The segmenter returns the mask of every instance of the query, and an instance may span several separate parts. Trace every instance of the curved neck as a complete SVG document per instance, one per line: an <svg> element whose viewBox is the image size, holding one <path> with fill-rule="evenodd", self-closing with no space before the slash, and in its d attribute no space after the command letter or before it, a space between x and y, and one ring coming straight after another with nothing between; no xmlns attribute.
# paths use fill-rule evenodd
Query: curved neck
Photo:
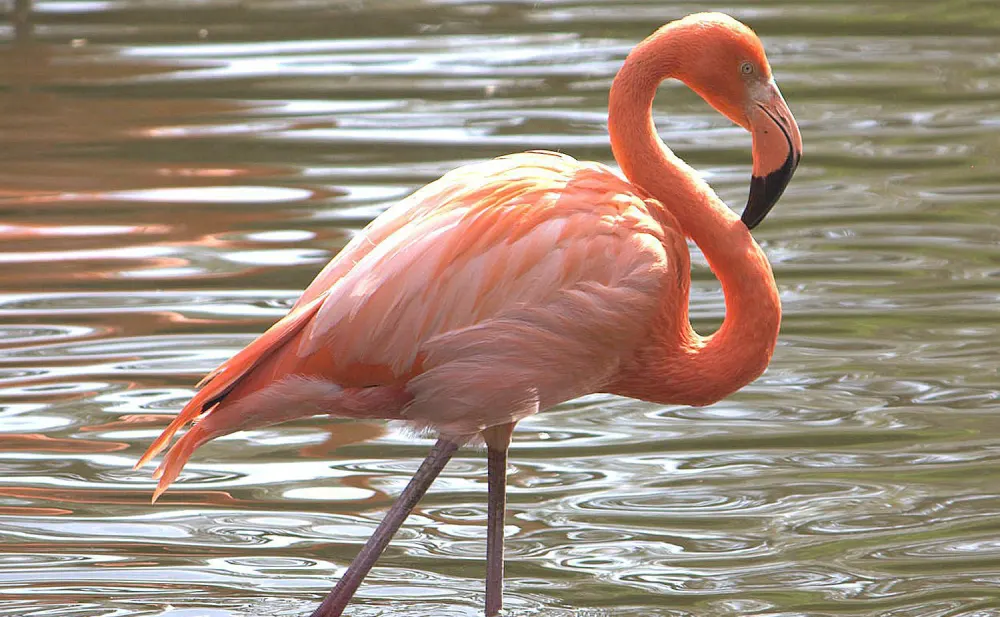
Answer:
<svg viewBox="0 0 1000 617"><path fill-rule="evenodd" d="M610 93L609 130L614 156L629 180L657 199L675 217L683 233L699 247L722 286L726 308L725 322L715 334L703 338L693 331L688 319L688 272L682 273L683 293L664 297L660 318L647 346L639 350L632 363L624 367L613 392L662 403L708 404L723 398L759 376L768 364L776 342L780 321L780 304L770 265L745 225L685 163L671 152L657 135L652 116L652 104L658 85L668 77L684 80L685 58L696 51L685 41L673 41L669 31L659 31L634 49L615 79ZM688 269L687 262L677 266Z"/></svg>

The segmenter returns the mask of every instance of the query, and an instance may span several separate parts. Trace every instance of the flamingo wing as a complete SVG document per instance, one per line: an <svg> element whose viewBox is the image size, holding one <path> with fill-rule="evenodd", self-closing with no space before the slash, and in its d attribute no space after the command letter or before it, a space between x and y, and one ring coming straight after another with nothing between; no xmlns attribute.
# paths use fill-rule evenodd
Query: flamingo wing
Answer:
<svg viewBox="0 0 1000 617"><path fill-rule="evenodd" d="M533 151L459 169L412 196L414 204L392 219L407 222L368 242L368 250L330 286L321 306L299 341L298 357L332 352L342 375L352 366L383 368L413 396L402 413L407 419L448 433L468 434L519 418L562 401L601 389L648 329L669 275L666 244L684 239L637 191L602 165L581 163L563 155Z"/></svg>
<svg viewBox="0 0 1000 617"><path fill-rule="evenodd" d="M318 413L355 417L400 418L450 434L465 435L520 418L557 403L602 389L647 333L663 294L672 291L673 254L685 241L662 209L605 167L550 153L533 151L457 169L400 202L367 227L319 274L287 317L214 372L205 385L142 458L143 462L155 455L184 424L203 413L197 425L172 447L161 467L160 495L198 445L219 435Z"/></svg>

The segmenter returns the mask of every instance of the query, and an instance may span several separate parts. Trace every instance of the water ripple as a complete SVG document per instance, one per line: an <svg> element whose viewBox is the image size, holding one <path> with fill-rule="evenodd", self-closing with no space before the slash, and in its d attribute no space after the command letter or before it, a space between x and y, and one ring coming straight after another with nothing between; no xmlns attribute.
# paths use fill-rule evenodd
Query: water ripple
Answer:
<svg viewBox="0 0 1000 617"><path fill-rule="evenodd" d="M606 92L630 46L666 20L704 7L656 0L532 2L417 0L360 3L254 0L237 7L217 1L139 7L133 2L38 0L28 28L0 21L1 132L0 201L3 272L0 317L0 617L306 615L339 576L413 473L431 443L396 426L311 419L228 436L201 448L176 486L151 507L152 479L131 464L192 393L195 381L285 313L317 270L371 219L415 188L464 163L538 146L613 164L606 136ZM729 10L756 26L803 133L807 154L787 195L755 234L771 258L784 307L782 336L769 372L742 392L710 408L659 406L594 394L520 423L512 449L509 482L507 613L513 617L711 617L778 616L983 617L1000 614L1000 562L996 528L999 410L996 302L1000 299L1000 187L996 180L1000 21L988 2L853 0L838 3L732 2ZM482 615L486 505L486 457L470 448L450 464L359 592L357 616ZM662 86L654 109L659 134L737 209L746 198L750 138L674 82ZM721 292L702 255L695 252L691 316L699 331L711 332L725 315Z"/></svg>

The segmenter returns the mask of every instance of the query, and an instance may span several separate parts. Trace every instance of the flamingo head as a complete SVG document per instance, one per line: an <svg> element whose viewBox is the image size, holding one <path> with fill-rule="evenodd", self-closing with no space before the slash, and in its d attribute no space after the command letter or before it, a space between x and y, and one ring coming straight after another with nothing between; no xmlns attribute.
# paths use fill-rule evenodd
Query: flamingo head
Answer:
<svg viewBox="0 0 1000 617"><path fill-rule="evenodd" d="M751 29L733 18L719 13L700 13L669 24L664 29L678 28L674 34L684 40L687 53L683 63L679 63L675 75L720 112L752 134L753 165L750 194L741 219L750 230L756 227L767 215L783 193L801 158L802 142L798 126L775 82L761 42Z"/></svg>

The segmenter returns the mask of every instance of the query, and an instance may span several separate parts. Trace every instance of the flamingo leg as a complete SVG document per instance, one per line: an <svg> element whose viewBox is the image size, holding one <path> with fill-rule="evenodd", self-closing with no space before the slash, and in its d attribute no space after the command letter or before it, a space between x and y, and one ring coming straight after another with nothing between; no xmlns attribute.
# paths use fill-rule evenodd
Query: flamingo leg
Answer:
<svg viewBox="0 0 1000 617"><path fill-rule="evenodd" d="M492 617L499 614L503 601L504 555L504 521L506 506L506 479L508 451L514 424L487 428L483 433L488 448L488 494L487 565L485 611L486 617Z"/></svg>
<svg viewBox="0 0 1000 617"><path fill-rule="evenodd" d="M485 615L489 617L499 614L502 607L503 579L504 575L504 520L506 505L506 479L507 449L497 450L490 448L488 452L488 482L489 488L488 511L487 551L486 602Z"/></svg>
<svg viewBox="0 0 1000 617"><path fill-rule="evenodd" d="M335 587L310 617L340 617L364 578L373 566L403 522L462 443L442 437L436 443L396 502L388 512Z"/></svg>

